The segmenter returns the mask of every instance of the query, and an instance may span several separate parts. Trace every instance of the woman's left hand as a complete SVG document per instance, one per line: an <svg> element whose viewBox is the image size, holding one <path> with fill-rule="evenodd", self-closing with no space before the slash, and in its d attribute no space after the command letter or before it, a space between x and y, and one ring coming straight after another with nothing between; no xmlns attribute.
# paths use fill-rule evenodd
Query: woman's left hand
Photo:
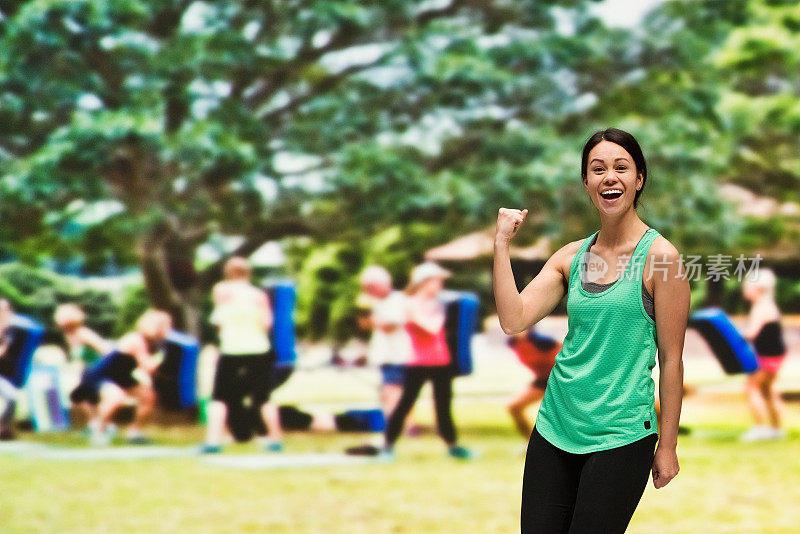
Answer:
<svg viewBox="0 0 800 534"><path fill-rule="evenodd" d="M679 472L679 465L676 450L675 448L666 448L657 447L652 467L653 484L657 490L667 485Z"/></svg>

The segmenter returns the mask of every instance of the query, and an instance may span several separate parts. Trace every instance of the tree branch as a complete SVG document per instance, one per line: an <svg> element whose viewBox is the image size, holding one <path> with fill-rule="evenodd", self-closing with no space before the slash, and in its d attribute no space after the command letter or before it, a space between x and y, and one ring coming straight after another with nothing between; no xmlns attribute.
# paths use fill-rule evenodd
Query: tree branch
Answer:
<svg viewBox="0 0 800 534"><path fill-rule="evenodd" d="M260 82L260 86L246 98L245 104L253 109L266 102L279 91L297 78L304 68L319 60L322 56L330 52L343 50L359 42L364 33L350 27L340 29L324 46L315 48L304 46L294 58L266 77L258 80L253 80L250 85ZM467 4L467 0L453 0L451 4L443 8L424 11L393 28L391 33L398 34L414 26L423 26L434 20L452 15Z"/></svg>
<svg viewBox="0 0 800 534"><path fill-rule="evenodd" d="M384 60L385 56L381 56L378 60L368 63L350 66L335 74L327 76L319 81L306 93L294 99L287 104L281 107L268 112L258 118L263 121L270 122L279 119L282 115L295 110L300 106L308 102L314 98L331 90L347 78L356 73L368 70L378 65Z"/></svg>
<svg viewBox="0 0 800 534"><path fill-rule="evenodd" d="M329 42L323 46L315 48L307 47L302 48L295 58L283 65L278 69L270 73L268 78L262 78L255 83L260 82L260 86L245 99L245 104L252 108L260 106L289 83L297 78L304 68L315 62L327 53L344 49L358 41L358 33L340 32L331 38Z"/></svg>
<svg viewBox="0 0 800 534"><path fill-rule="evenodd" d="M307 220L299 217L293 217L282 221L269 224L260 231L247 237L243 243L229 255L218 260L201 272L198 279L198 287L203 288L208 288L222 277L223 264L232 256L242 256L246 257L252 254L266 242L273 241L284 237L306 235L313 233L314 229Z"/></svg>

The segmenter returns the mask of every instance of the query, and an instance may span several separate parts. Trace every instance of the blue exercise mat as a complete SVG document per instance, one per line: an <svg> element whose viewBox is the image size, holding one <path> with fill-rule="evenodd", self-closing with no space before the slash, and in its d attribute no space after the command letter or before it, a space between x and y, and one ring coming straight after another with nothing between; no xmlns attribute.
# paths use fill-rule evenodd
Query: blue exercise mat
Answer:
<svg viewBox="0 0 800 534"><path fill-rule="evenodd" d="M199 344L196 338L187 334L176 331L171 331L166 338L164 346L164 360L155 373L154 383L159 396L159 401L164 407L176 409L185 409L197 404L197 367L199 355Z"/></svg>
<svg viewBox="0 0 800 534"><path fill-rule="evenodd" d="M295 346L296 342L295 335L294 315L296 296L296 291L293 281L277 281L267 285L265 289L269 295L273 311L273 327L271 333L271 339L276 357L276 366L281 367L293 367L297 359Z"/></svg>
<svg viewBox="0 0 800 534"><path fill-rule="evenodd" d="M474 293L457 291L443 291L441 297L446 309L445 331L447 343L451 353L451 363L454 373L458 376L465 376L471 374L473 370L473 361L471 347L471 340L476 328L478 319L479 299Z"/></svg>
<svg viewBox="0 0 800 534"><path fill-rule="evenodd" d="M738 331L725 313L719 308L714 307L700 310L692 314L689 319L689 326L697 330L707 343L727 374L750 373L758 369L758 365L755 354L746 340Z"/></svg>
<svg viewBox="0 0 800 534"><path fill-rule="evenodd" d="M11 341L6 354L3 358L3 374L16 388L22 388L28 380L34 353L40 344L44 333L43 326L29 317L22 315L14 314L11 319L9 328Z"/></svg>

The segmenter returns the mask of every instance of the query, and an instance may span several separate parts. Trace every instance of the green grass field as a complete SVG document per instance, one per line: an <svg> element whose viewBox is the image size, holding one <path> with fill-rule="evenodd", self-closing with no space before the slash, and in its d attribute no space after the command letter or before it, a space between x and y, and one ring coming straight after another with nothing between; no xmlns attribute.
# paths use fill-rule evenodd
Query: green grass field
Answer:
<svg viewBox="0 0 800 534"><path fill-rule="evenodd" d="M480 459L464 463L446 457L443 443L430 432L416 438L401 438L394 463L354 466L242 470L209 465L197 457L138 460L69 461L0 454L0 533L255 532L294 533L517 533L525 441L515 432L504 408L506 401L530 381L530 375L505 348L501 337L476 339L476 369L472 376L456 380L455 417L462 443L479 452ZM741 390L744 376L725 376L692 331L687 338L686 382L695 391L684 399L682 422L693 431L679 440L680 475L666 487L656 491L650 482L629 529L630 533L798 533L800 495L800 402L786 402L784 410L788 439L778 442L744 444L737 439L752 423ZM275 394L278 402L328 410L375 404L377 376L365 371L299 371ZM364 435L290 433L286 439L286 453L337 453L366 439ZM191 446L203 440L202 426L151 427L157 445ZM24 434L21 439L86 450L85 439L77 430L61 434ZM800 360L793 353L782 368L779 389L793 391L800 390ZM414 415L418 422L432 427L431 395L426 386ZM225 455L258 453L255 443L226 447ZM322 347L319 360L330 354Z"/></svg>
<svg viewBox="0 0 800 534"><path fill-rule="evenodd" d="M0 472L4 473L0 498L1 532L190 532L393 533L514 532L517 526L524 443L513 431L499 400L469 397L457 401L456 415L464 443L482 453L479 460L463 463L445 457L442 443L432 434L400 440L395 461L390 464L342 467L273 469L257 471L229 469L211 466L194 457L119 461L59 461L0 455ZM684 421L694 432L680 441L681 474L662 491L649 485L628 532L692 533L797 532L797 505L800 501L800 408L796 403L785 406L790 437L779 443L740 444L736 437L750 424L740 396L729 394L698 394L685 399ZM361 435L295 434L287 436L288 452L336 452L363 439ZM202 434L200 427L152 428L159 445L186 445L200 441ZM26 436L66 446L83 446L76 432L49 437ZM226 454L255 453L255 443L228 447ZM429 422L429 404L421 403L416 413L421 423Z"/></svg>

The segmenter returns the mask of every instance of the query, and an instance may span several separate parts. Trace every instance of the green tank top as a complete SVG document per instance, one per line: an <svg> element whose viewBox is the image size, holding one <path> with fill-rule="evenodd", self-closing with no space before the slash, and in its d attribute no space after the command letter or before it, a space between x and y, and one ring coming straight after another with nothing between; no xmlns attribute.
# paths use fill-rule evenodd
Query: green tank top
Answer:
<svg viewBox="0 0 800 534"><path fill-rule="evenodd" d="M649 435L658 433L654 402L655 385L652 377L657 347L655 323L645 311L641 297L645 260L650 246L659 233L650 227L639 241L622 274L611 287L599 293L590 293L581 286L584 254L598 231L583 242L571 263L567 297L568 332L550 375L535 425L541 435L558 448L573 453L587 453L626 445Z"/></svg>

